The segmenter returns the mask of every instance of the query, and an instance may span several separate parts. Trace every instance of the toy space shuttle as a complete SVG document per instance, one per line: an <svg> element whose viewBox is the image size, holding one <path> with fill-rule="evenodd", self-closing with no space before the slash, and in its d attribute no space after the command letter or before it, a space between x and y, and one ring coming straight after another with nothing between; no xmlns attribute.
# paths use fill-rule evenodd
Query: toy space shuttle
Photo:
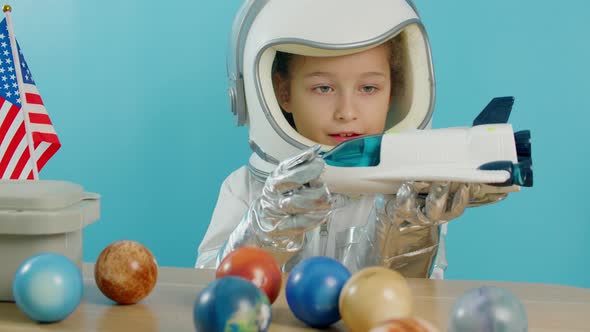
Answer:
<svg viewBox="0 0 590 332"><path fill-rule="evenodd" d="M321 178L332 192L365 194L370 193L395 194L402 183L406 181L445 181L483 184L482 189L484 193L505 193L518 191L521 186L529 187L533 186L533 172L531 154L531 140L530 131L526 130L515 132L511 125L507 123L514 101L514 97L500 97L493 99L477 117L471 127L461 127L438 129L414 130L402 132L388 132L382 135L366 136L344 142L322 155L327 165Z"/></svg>

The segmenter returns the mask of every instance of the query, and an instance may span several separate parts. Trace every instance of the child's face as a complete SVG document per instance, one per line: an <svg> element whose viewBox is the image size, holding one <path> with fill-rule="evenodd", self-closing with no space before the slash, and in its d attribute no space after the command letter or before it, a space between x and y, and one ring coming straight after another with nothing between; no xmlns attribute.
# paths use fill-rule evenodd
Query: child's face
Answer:
<svg viewBox="0 0 590 332"><path fill-rule="evenodd" d="M389 48L384 45L355 54L332 57L320 57L294 56L289 65L289 77L275 77L277 85L277 98L284 111L292 113L297 131L306 138L325 145L336 145L353 137L383 133L391 99L391 84L389 58Z"/></svg>

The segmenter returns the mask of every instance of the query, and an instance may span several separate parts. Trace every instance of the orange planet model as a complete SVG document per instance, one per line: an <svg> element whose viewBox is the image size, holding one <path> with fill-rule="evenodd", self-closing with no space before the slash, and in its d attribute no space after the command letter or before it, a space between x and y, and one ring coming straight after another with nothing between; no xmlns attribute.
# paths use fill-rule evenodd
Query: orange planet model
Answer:
<svg viewBox="0 0 590 332"><path fill-rule="evenodd" d="M390 320L380 323L371 329L369 332L438 332L438 330L430 323L423 319L416 317L411 317L409 318L405 318Z"/></svg>
<svg viewBox="0 0 590 332"><path fill-rule="evenodd" d="M151 252L143 245L135 241L123 240L111 244L104 249L99 256L96 262L94 272L95 280L98 287L103 294L115 302L122 304L133 304L138 302L147 296L152 290L156 284L158 273L158 266L156 260Z"/></svg>

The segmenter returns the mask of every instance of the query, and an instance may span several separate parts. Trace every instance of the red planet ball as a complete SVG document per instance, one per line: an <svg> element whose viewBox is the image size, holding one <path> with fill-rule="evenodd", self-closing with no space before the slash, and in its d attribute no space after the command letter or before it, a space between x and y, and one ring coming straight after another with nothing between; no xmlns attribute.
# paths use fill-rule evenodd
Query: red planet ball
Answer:
<svg viewBox="0 0 590 332"><path fill-rule="evenodd" d="M274 303L280 291L282 279L281 272L275 259L268 253L262 249L256 247L246 246L237 249L233 251L224 258L217 269L216 274L217 279L227 276L232 276L241 277L250 281L264 292L268 297L270 302Z"/></svg>

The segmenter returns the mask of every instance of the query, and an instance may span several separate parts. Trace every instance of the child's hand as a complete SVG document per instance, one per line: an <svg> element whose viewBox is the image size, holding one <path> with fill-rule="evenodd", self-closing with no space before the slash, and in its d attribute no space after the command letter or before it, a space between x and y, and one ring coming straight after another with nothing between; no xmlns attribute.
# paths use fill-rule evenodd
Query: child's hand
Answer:
<svg viewBox="0 0 590 332"><path fill-rule="evenodd" d="M326 221L332 210L330 202L331 196L325 184L318 180L325 166L323 159L318 156L320 146L316 145L291 158L284 161L270 174L266 181L260 201L260 207L265 218L264 232L293 230L304 232L317 226Z"/></svg>
<svg viewBox="0 0 590 332"><path fill-rule="evenodd" d="M504 198L507 194L486 194L478 183L469 183L436 182L432 183L408 181L401 186L394 197L390 199L376 201L377 214L375 231L376 241L382 265L400 272L405 276L420 277L428 276L434 257L439 249L440 225L450 221L462 215L466 207L492 203ZM442 276L446 265L443 246L442 253L442 260L437 262L432 276Z"/></svg>
<svg viewBox="0 0 590 332"><path fill-rule="evenodd" d="M395 197L388 208L388 215L392 216L393 221L402 229L407 228L407 229L420 228L437 225L445 223L462 215L465 209L469 204L478 187L476 185L464 183L438 182L434 183L416 182L405 182L399 189ZM426 191L426 188L428 193L425 197L418 193Z"/></svg>
<svg viewBox="0 0 590 332"><path fill-rule="evenodd" d="M273 255L280 267L305 246L305 232L319 226L328 220L332 210L331 196L326 186L318 179L325 166L323 159L318 156L320 146L314 146L293 157L281 162L277 167L268 177L263 188L262 193L250 206L246 214L219 251L216 263L217 267L225 256L237 248L247 245L253 245L263 248Z"/></svg>

